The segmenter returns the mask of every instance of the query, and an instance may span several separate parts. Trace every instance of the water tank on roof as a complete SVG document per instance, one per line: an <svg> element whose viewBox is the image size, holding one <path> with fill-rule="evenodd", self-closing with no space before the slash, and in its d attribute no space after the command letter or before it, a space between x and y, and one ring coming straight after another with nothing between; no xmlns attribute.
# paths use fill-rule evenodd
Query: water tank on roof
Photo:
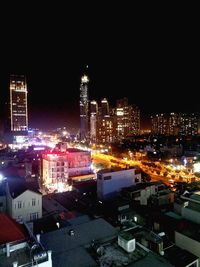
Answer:
<svg viewBox="0 0 200 267"><path fill-rule="evenodd" d="M130 252L129 253L134 251L135 249L135 238L128 239L128 240L119 235L118 236L118 245L123 248L126 252Z"/></svg>

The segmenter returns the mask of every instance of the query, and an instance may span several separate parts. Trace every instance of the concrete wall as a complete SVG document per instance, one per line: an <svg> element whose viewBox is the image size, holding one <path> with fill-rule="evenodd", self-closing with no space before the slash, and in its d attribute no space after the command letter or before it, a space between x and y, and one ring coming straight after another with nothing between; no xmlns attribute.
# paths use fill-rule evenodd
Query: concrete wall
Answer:
<svg viewBox="0 0 200 267"><path fill-rule="evenodd" d="M200 242L197 241L186 236L181 233L175 231L175 244L179 247L188 251L192 253L198 257L200 258ZM200 260L199 258L199 262L200 264Z"/></svg>
<svg viewBox="0 0 200 267"><path fill-rule="evenodd" d="M72 168L68 168L68 172L70 177L73 176L75 176L87 174L91 172L91 167L89 166L87 167Z"/></svg>
<svg viewBox="0 0 200 267"><path fill-rule="evenodd" d="M139 198L141 206L142 205L147 205L147 201L148 199L151 195L155 195L156 193L156 186L154 185L150 186L145 188L146 189L141 190L140 198Z"/></svg>
<svg viewBox="0 0 200 267"><path fill-rule="evenodd" d="M200 212L193 210L187 207L185 208L186 207L182 207L182 217L189 220L190 221L194 222L198 224L200 224Z"/></svg>
<svg viewBox="0 0 200 267"><path fill-rule="evenodd" d="M169 193L164 195L160 195L158 198L158 201L159 205L163 205L173 203L174 201L174 194L173 192L169 192Z"/></svg>

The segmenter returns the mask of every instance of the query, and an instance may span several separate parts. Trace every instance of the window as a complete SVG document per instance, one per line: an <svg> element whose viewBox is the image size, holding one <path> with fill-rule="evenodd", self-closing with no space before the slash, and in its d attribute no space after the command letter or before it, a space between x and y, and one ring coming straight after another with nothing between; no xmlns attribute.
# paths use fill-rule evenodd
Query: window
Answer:
<svg viewBox="0 0 200 267"><path fill-rule="evenodd" d="M36 204L36 199L32 199L32 206L35 206Z"/></svg>
<svg viewBox="0 0 200 267"><path fill-rule="evenodd" d="M110 180L111 178L111 176L106 176L105 175L104 180Z"/></svg>
<svg viewBox="0 0 200 267"><path fill-rule="evenodd" d="M34 212L36 213L30 213L30 221L32 221L38 219L38 212Z"/></svg>
<svg viewBox="0 0 200 267"><path fill-rule="evenodd" d="M19 210L21 207L22 209L22 201L18 201L17 205Z"/></svg>

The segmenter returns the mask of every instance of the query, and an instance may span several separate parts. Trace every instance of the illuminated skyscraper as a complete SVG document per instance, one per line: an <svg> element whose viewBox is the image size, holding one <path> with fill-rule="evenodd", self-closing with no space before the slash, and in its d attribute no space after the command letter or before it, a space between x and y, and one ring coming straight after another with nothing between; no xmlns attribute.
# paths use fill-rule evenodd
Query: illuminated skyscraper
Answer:
<svg viewBox="0 0 200 267"><path fill-rule="evenodd" d="M101 100L101 115L104 116L108 116L109 114L109 104L106 98L105 98Z"/></svg>
<svg viewBox="0 0 200 267"><path fill-rule="evenodd" d="M118 140L124 139L125 138L129 135L136 135L140 133L140 112L139 108L135 105L129 105L128 103L128 99L126 98L122 98L124 99L117 100L116 110L115 123L116 136Z"/></svg>
<svg viewBox="0 0 200 267"><path fill-rule="evenodd" d="M98 107L98 103L94 100L90 102L90 139L92 142L96 142L97 132L97 121Z"/></svg>
<svg viewBox="0 0 200 267"><path fill-rule="evenodd" d="M105 98L104 97L101 101L101 107L99 108L99 112L97 122L97 142L100 143L105 143L109 144L113 142L114 141L113 128L113 118L110 113L111 113L109 110L109 104L107 99Z"/></svg>
<svg viewBox="0 0 200 267"><path fill-rule="evenodd" d="M89 113L88 106L89 102L88 97L88 84L89 80L87 75L83 75L81 78L80 93L80 137L83 141L88 139L89 121Z"/></svg>
<svg viewBox="0 0 200 267"><path fill-rule="evenodd" d="M11 131L24 131L28 130L28 118L27 97L27 86L26 79L24 75L11 75L10 78L10 111L11 127Z"/></svg>
<svg viewBox="0 0 200 267"><path fill-rule="evenodd" d="M157 114L157 115L151 117L152 129L152 133L157 134L172 135L193 136L198 135L199 117L199 113L176 113L172 113Z"/></svg>

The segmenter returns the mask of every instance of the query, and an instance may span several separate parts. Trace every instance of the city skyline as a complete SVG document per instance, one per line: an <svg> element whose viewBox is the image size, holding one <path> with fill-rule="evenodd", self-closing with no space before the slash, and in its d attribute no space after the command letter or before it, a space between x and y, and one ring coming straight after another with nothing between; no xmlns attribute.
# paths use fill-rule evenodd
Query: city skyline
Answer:
<svg viewBox="0 0 200 267"><path fill-rule="evenodd" d="M52 23L50 14L42 13L42 9L38 13L38 19L33 23L33 18L30 13L18 13L25 16L29 31L23 31L23 40L19 39L18 28L24 29L22 16L17 16L14 11L11 17L10 15L12 27L8 26L2 33L1 64L0 82L1 94L1 106L8 92L9 74L21 74L27 77L29 118L31 127L49 127L65 125L72 127L80 127L79 110L79 92L81 76L84 74L85 66L89 65L88 72L90 79L89 86L89 100L100 100L106 97L111 105L115 105L117 100L126 96L131 104L136 104L141 110L143 123L141 127L145 127L145 122L152 112L192 112L199 111L198 99L195 95L195 90L198 86L198 77L195 63L198 49L195 30L191 22L182 21L180 17L176 17L174 13L170 19L165 15L149 19L144 13L138 22L127 13L127 17L123 21L119 19L120 12L126 14L124 10L117 10L115 14L104 9L105 14L103 21L100 12L90 14L87 10L84 16L75 11L74 20L84 18L82 26L69 24L64 15ZM12 29L12 34L8 35L9 29ZM158 17L160 23L155 23Z"/></svg>

